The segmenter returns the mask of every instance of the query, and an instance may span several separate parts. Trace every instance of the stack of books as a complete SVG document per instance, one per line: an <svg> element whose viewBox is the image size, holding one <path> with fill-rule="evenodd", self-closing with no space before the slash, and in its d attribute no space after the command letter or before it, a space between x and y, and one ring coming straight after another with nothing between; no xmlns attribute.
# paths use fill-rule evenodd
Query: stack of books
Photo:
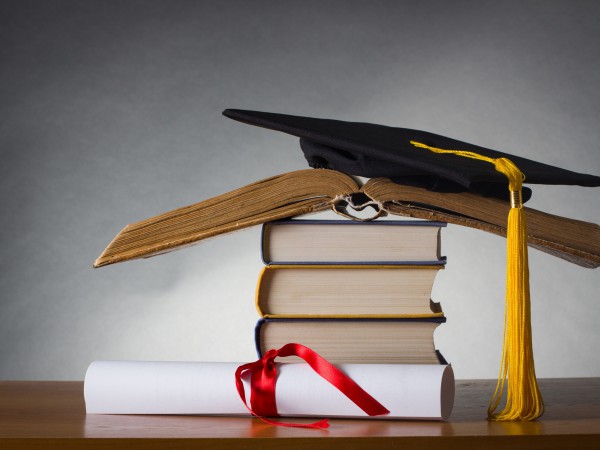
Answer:
<svg viewBox="0 0 600 450"><path fill-rule="evenodd" d="M446 223L427 221L383 221L361 222L353 221L293 220L266 222L262 234L262 253L265 266L260 275L256 292L256 306L260 316L255 332L255 343L259 357L268 350L278 348L290 342L296 342L309 347L334 364L356 363L361 364L447 364L434 345L434 331L445 319L441 306L430 299L436 273L444 267L446 259L440 255L440 230Z"/></svg>
<svg viewBox="0 0 600 450"><path fill-rule="evenodd" d="M256 344L260 357L269 349L276 349L293 342L305 345L327 359L389 410L389 414L372 418L446 420L451 414L454 398L454 379L452 369L435 349L433 332L445 319L440 305L431 301L431 292L437 271L444 268L445 258L440 256L440 229L446 223L426 221L376 221L372 222L307 220L293 219L267 222L263 227L262 252L265 264L257 285L256 304L261 317L256 328ZM96 361L89 366L85 379L86 410L88 414L202 414L239 416L249 414L236 389L235 375L243 363L116 361ZM277 360L277 412L280 416L335 417L370 417L364 411L306 364L293 364L300 358L291 356ZM242 380L250 393L250 376Z"/></svg>

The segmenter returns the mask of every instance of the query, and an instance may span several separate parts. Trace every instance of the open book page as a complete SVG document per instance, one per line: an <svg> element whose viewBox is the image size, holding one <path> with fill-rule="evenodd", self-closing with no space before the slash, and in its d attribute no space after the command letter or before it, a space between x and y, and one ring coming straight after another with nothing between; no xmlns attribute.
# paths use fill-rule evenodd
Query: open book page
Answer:
<svg viewBox="0 0 600 450"><path fill-rule="evenodd" d="M358 185L351 177L335 171L306 169L268 178L195 204L177 209L127 226L118 234L94 263L96 267L138 258L151 256L171 251L214 236L275 220L329 209L334 199L338 196L348 195L358 190Z"/></svg>
<svg viewBox="0 0 600 450"><path fill-rule="evenodd" d="M347 217L353 217L352 209L359 209L368 204L375 205L379 215L392 214L446 222L474 228L504 236L506 232L506 216L509 206L507 202L466 192L456 193L441 193L398 184L384 178L369 179L362 187L351 177L340 172L324 169L306 169L283 174L259 181L221 195L126 226L112 241L94 263L95 267L156 255L178 249L218 235L276 220L332 209ZM544 213L530 208L525 208L528 222L528 243L535 248L579 265L592 268L600 266L600 227L594 224Z"/></svg>

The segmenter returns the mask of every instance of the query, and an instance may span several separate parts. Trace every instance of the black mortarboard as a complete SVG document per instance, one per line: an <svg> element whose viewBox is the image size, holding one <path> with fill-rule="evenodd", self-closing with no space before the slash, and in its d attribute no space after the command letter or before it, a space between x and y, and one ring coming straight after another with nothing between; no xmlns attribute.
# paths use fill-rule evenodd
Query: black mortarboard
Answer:
<svg viewBox="0 0 600 450"><path fill-rule="evenodd" d="M246 123L287 133L299 137L302 150L310 166L314 168L329 168L353 175L371 178L384 177L401 184L420 187L439 192L459 192L467 190L484 195L507 199L506 176L491 169L487 162L450 155L440 155L417 148L410 141L416 141L428 146L446 149L457 149L474 152L492 158L508 157L525 175L524 183L562 185L600 186L600 177L578 173L505 153L470 144L454 139L423 131L365 123L352 122L234 109L227 109L222 113L227 117ZM523 187L523 202L530 198L532 191Z"/></svg>

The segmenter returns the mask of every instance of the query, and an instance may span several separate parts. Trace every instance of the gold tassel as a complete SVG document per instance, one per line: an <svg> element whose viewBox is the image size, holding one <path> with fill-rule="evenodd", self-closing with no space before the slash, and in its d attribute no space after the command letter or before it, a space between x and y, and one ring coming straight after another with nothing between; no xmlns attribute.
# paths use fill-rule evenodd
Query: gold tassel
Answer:
<svg viewBox="0 0 600 450"><path fill-rule="evenodd" d="M412 140L411 145L429 150L436 153L449 154L485 161L494 164L495 169L508 177L511 202L507 226L507 260L506 291L503 348L497 385L488 408L488 419L500 421L521 420L527 421L537 419L543 414L544 408L543 400L536 380L532 345L531 314L526 223L521 196L522 184L525 177L512 161L506 158L491 158L469 151L439 149ZM506 404L501 412L496 413L502 398L506 389Z"/></svg>

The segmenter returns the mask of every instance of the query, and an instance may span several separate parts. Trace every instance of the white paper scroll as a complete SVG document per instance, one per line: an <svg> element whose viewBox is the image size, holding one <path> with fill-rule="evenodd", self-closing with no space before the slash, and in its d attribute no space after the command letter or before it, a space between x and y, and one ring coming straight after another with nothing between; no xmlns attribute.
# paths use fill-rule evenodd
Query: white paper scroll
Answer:
<svg viewBox="0 0 600 450"><path fill-rule="evenodd" d="M248 415L235 386L234 374L240 363L179 362L96 361L91 364L86 374L84 389L87 414L186 414L209 415ZM450 365L339 364L339 368L390 411L390 415L374 417L380 419L414 419L445 420L451 415L454 399L454 375ZM335 417L370 418L343 394L304 363L277 363L279 375L276 386L276 400L278 412L282 416ZM245 390L249 402L250 385L245 379Z"/></svg>

